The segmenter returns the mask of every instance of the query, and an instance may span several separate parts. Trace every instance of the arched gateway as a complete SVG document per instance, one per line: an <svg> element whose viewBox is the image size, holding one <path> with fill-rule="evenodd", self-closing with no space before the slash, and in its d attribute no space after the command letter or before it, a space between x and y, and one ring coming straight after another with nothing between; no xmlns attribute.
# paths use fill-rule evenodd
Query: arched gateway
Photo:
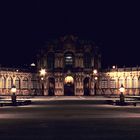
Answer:
<svg viewBox="0 0 140 140"><path fill-rule="evenodd" d="M73 96L74 94L74 78L71 76L67 76L66 78L65 76L64 83L64 95L69 96Z"/></svg>
<svg viewBox="0 0 140 140"><path fill-rule="evenodd" d="M90 78L88 77L87 76L84 80L84 84L83 82L84 88L84 95L86 96L90 95Z"/></svg>
<svg viewBox="0 0 140 140"><path fill-rule="evenodd" d="M55 79L51 77L50 77L48 81L48 95L51 96L55 95L55 92L54 94L55 90Z"/></svg>

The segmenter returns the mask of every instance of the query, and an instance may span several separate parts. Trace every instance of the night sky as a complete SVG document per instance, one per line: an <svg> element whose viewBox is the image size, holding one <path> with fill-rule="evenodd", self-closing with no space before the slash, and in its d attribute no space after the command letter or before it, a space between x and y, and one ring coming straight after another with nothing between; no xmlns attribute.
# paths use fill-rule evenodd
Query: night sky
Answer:
<svg viewBox="0 0 140 140"><path fill-rule="evenodd" d="M79 0L75 1L69 0L62 1L62 0L51 1L45 0L48 2L40 1L24 1L19 0L17 1L5 0L4 2L0 2L0 33L1 37L0 46L1 50L0 57L0 62L1 66L5 66L10 67L15 66L28 65L35 60L37 51L42 47L45 41L58 38L62 36L72 34L77 36L81 39L92 40L100 47L102 54L102 63L103 67L113 66L114 64L119 66L117 67L123 67L124 65L127 67L140 65L140 24L140 11L139 4L133 1L129 2L128 1L108 0L99 1L89 0Z"/></svg>

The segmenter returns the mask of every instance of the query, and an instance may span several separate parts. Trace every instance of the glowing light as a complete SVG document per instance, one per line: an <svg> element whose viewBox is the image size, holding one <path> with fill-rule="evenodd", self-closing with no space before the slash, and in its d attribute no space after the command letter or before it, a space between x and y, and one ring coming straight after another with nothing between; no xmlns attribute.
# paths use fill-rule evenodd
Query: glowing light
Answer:
<svg viewBox="0 0 140 140"><path fill-rule="evenodd" d="M70 56L66 56L67 59L72 59L72 57Z"/></svg>
<svg viewBox="0 0 140 140"><path fill-rule="evenodd" d="M93 78L96 80L98 80L98 77Z"/></svg>
<svg viewBox="0 0 140 140"><path fill-rule="evenodd" d="M35 63L32 63L31 66L34 66L32 67L36 66Z"/></svg>
<svg viewBox="0 0 140 140"><path fill-rule="evenodd" d="M98 72L95 68L93 71L94 74L97 74Z"/></svg>
<svg viewBox="0 0 140 140"><path fill-rule="evenodd" d="M114 64L112 67L114 70L116 68Z"/></svg>
<svg viewBox="0 0 140 140"><path fill-rule="evenodd" d="M67 76L65 79L65 83L73 83L74 81L73 77L71 76Z"/></svg>
<svg viewBox="0 0 140 140"><path fill-rule="evenodd" d="M42 78L41 76L41 80L44 80L43 76Z"/></svg>
<svg viewBox="0 0 140 140"><path fill-rule="evenodd" d="M16 93L16 87L14 86L12 86L11 91L11 93Z"/></svg>
<svg viewBox="0 0 140 140"><path fill-rule="evenodd" d="M41 69L40 72L40 76L45 76L46 72L46 70L45 69Z"/></svg>
<svg viewBox="0 0 140 140"><path fill-rule="evenodd" d="M119 90L122 94L125 90L124 86L123 85L122 83L121 86Z"/></svg>

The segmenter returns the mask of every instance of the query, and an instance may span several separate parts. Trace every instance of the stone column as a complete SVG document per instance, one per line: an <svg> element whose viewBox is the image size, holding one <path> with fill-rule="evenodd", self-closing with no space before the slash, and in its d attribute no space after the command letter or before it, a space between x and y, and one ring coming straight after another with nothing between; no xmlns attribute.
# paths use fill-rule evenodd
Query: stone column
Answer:
<svg viewBox="0 0 140 140"><path fill-rule="evenodd" d="M83 58L81 56L81 67L83 67Z"/></svg>
<svg viewBox="0 0 140 140"><path fill-rule="evenodd" d="M79 66L77 64L77 57L75 57L75 67Z"/></svg>
<svg viewBox="0 0 140 140"><path fill-rule="evenodd" d="M91 81L91 88L90 93L91 95L95 95L94 86L95 86L95 82L92 76Z"/></svg>
<svg viewBox="0 0 140 140"><path fill-rule="evenodd" d="M83 82L82 77L77 77L75 80L75 95L79 95L79 96L83 95Z"/></svg>
<svg viewBox="0 0 140 140"><path fill-rule="evenodd" d="M46 78L44 82L44 94L45 96L48 95L48 79Z"/></svg>
<svg viewBox="0 0 140 140"><path fill-rule="evenodd" d="M59 67L58 66L58 60L56 56L55 63L55 68Z"/></svg>
<svg viewBox="0 0 140 140"><path fill-rule="evenodd" d="M60 67L63 68L63 58L61 56L60 61Z"/></svg>
<svg viewBox="0 0 140 140"><path fill-rule="evenodd" d="M94 67L94 57L92 57L91 62L91 66Z"/></svg>

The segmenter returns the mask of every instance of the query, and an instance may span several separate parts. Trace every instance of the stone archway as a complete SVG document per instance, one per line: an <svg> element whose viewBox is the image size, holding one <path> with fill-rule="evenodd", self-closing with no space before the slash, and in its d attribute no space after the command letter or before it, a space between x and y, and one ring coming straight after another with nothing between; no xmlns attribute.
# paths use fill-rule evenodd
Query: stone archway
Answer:
<svg viewBox="0 0 140 140"><path fill-rule="evenodd" d="M90 78L88 77L86 77L83 82L84 88L84 94L85 96L89 96L90 94Z"/></svg>
<svg viewBox="0 0 140 140"><path fill-rule="evenodd" d="M64 80L64 95L67 96L74 96L74 78L71 76L66 76Z"/></svg>
<svg viewBox="0 0 140 140"><path fill-rule="evenodd" d="M49 77L51 78L48 78L48 95L50 96L54 96L55 94L55 79L53 77Z"/></svg>

